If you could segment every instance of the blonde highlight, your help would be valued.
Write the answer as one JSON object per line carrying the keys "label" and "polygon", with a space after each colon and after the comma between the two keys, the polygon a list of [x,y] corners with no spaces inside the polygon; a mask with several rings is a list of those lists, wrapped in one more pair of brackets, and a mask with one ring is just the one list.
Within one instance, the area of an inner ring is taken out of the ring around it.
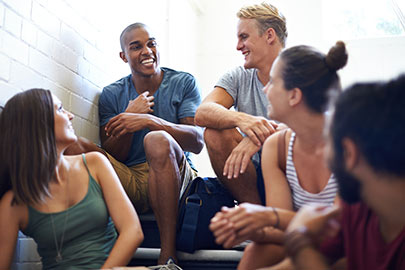
{"label": "blonde highlight", "polygon": [[285,47],[286,39],[288,35],[286,24],[286,19],[276,7],[268,3],[264,2],[263,3],[246,6],[242,7],[237,13],[237,17],[240,19],[256,19],[260,36],[268,29],[273,28],[282,46]]}

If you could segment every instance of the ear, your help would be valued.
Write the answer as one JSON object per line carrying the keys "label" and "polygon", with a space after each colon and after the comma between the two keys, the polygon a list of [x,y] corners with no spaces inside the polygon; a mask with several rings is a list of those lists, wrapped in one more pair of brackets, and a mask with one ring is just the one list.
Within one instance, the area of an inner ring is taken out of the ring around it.
{"label": "ear", "polygon": [[275,30],[272,28],[268,28],[264,34],[266,35],[267,42],[269,45],[273,43],[276,40],[277,36]]}
{"label": "ear", "polygon": [[122,60],[126,63],[128,63],[128,60],[127,60],[124,52],[120,52],[119,55]]}
{"label": "ear", "polygon": [[296,106],[297,105],[301,102],[302,98],[302,91],[298,88],[294,88],[290,90],[287,90],[288,94],[289,105],[292,107]]}
{"label": "ear", "polygon": [[359,151],[355,143],[350,139],[346,137],[342,141],[343,153],[343,157],[346,169],[348,170],[352,170],[358,163],[359,159]]}

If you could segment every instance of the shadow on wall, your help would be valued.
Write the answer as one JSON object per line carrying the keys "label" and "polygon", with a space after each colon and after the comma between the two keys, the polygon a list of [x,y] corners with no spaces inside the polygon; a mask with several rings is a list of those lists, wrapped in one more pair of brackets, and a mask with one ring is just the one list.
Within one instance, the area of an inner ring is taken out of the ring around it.
{"label": "shadow on wall", "polygon": [[51,89],[52,92],[60,98],[67,109],[72,112],[75,116],[72,122],[77,135],[85,137],[96,143],[99,143],[98,99],[102,88],[106,82],[105,72],[98,67],[103,65],[104,60],[98,60],[105,58],[100,50],[88,41],[84,39],[76,32],[68,26],[62,26],[60,36],[60,42],[54,41],[52,55],[60,65],[56,65],[55,76],[55,82],[63,88]]}

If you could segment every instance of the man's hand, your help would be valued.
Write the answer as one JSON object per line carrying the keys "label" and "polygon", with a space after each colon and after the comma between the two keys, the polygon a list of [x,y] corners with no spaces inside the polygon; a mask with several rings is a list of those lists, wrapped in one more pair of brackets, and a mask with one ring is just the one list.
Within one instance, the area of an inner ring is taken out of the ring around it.
{"label": "man's hand", "polygon": [[243,119],[238,125],[239,129],[251,139],[253,143],[260,147],[261,147],[267,137],[274,133],[276,130],[278,125],[274,121],[270,121],[263,117],[254,116],[246,115]]}
{"label": "man's hand", "polygon": [[112,118],[111,118],[105,127],[105,129],[107,136],[111,136],[118,137],[128,133],[132,133],[140,130],[146,128],[149,120],[152,116],[148,114],[123,113],[122,113]]}
{"label": "man's hand", "polygon": [[221,211],[217,212],[213,218],[212,217],[211,222],[209,226],[210,230],[212,231],[215,238],[215,242],[220,245],[222,245],[227,248],[231,248],[229,246],[225,246],[224,243],[228,240],[233,240],[235,237],[235,231],[232,224],[229,222],[228,218],[225,217],[225,213],[232,209],[227,207],[222,207]]}
{"label": "man's hand", "polygon": [[337,218],[341,210],[335,205],[331,207],[327,206],[323,206],[310,204],[302,207],[291,221],[286,231],[288,233],[298,229],[301,227],[306,227],[308,233],[311,237],[316,243],[320,243],[325,237],[332,237],[337,233],[340,228],[340,226],[336,218]]}
{"label": "man's hand", "polygon": [[142,113],[144,114],[153,112],[152,106],[153,108],[154,104],[154,96],[149,96],[149,91],[146,91],[141,94],[135,99],[134,100],[130,100],[125,112],[130,113]]}
{"label": "man's hand", "polygon": [[244,203],[239,206],[232,208],[223,207],[211,220],[210,229],[216,238],[216,242],[222,245],[226,248],[229,248],[246,240],[260,241],[263,235],[263,231],[264,227],[271,226],[270,222],[269,213],[273,211],[263,206],[248,203]]}
{"label": "man's hand", "polygon": [[260,150],[260,146],[257,145],[252,142],[249,137],[244,137],[240,143],[235,147],[227,159],[224,166],[223,175],[229,179],[233,178],[237,178],[239,175],[244,173],[250,161],[252,156]]}

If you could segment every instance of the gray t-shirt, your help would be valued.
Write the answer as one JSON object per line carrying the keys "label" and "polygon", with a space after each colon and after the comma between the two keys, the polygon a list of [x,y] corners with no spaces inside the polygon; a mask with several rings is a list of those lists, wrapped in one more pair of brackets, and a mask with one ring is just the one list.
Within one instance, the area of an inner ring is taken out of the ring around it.
{"label": "gray t-shirt", "polygon": [[[233,105],[236,111],[243,112],[255,116],[262,116],[268,119],[267,107],[269,103],[265,94],[263,91],[263,85],[258,78],[257,73],[257,69],[246,69],[242,66],[238,66],[224,74],[217,83],[215,86],[223,88],[230,94],[234,101]],[[252,157],[252,159],[257,169],[260,163],[261,150]]]}
{"label": "gray t-shirt", "polygon": [[258,78],[257,73],[257,69],[245,69],[242,65],[229,71],[220,78],[216,85],[217,86],[225,89],[232,97],[234,101],[233,105],[236,111],[242,112],[256,116],[262,116],[268,119],[267,112],[267,107],[269,103],[264,92],[262,90],[264,86],[263,85]]}

